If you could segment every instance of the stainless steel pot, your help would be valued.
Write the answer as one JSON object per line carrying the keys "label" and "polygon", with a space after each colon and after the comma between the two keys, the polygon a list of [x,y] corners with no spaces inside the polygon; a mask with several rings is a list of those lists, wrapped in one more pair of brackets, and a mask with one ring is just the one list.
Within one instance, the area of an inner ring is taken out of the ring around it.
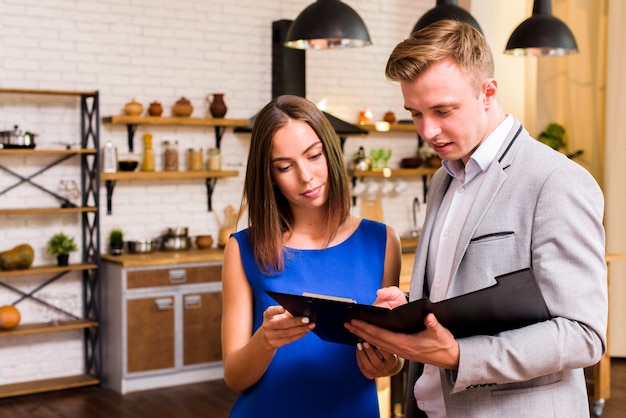
{"label": "stainless steel pot", "polygon": [[9,148],[35,148],[35,140],[36,134],[29,132],[20,130],[16,124],[13,130],[7,131],[0,131],[0,147],[8,149]]}
{"label": "stainless steel pot", "polygon": [[167,228],[167,229],[164,235],[170,237],[187,237],[188,235],[188,227],[170,227],[172,228]]}
{"label": "stainless steel pot", "polygon": [[142,239],[144,240],[127,241],[127,249],[130,254],[134,254],[151,253],[155,248],[151,239]]}
{"label": "stainless steel pot", "polygon": [[182,236],[164,236],[162,243],[162,249],[168,251],[177,251],[190,250],[192,241],[190,237]]}

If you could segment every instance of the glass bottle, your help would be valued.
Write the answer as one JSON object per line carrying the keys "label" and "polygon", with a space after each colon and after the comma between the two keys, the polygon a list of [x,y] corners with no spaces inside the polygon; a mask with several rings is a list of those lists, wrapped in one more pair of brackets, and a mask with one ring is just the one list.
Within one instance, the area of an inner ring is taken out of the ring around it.
{"label": "glass bottle", "polygon": [[152,145],[152,141],[153,139],[152,134],[146,133],[143,136],[144,147],[144,151],[143,158],[141,166],[141,171],[155,171],[154,156]]}
{"label": "glass bottle", "polygon": [[188,162],[187,167],[188,171],[203,171],[203,152],[202,148],[190,148],[187,150]]}
{"label": "glass bottle", "polygon": [[178,171],[178,144],[177,140],[172,143],[169,141],[163,141],[163,171]]}
{"label": "glass bottle", "polygon": [[207,170],[212,171],[216,171],[221,170],[221,161],[220,150],[217,148],[209,148],[208,151]]}

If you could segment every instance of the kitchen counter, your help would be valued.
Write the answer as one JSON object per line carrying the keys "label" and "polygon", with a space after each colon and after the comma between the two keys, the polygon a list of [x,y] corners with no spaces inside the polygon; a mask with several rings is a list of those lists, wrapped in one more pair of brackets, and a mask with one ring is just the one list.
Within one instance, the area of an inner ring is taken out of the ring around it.
{"label": "kitchen counter", "polygon": [[150,253],[140,254],[130,254],[126,253],[121,255],[101,254],[102,260],[121,265],[123,267],[146,267],[164,265],[210,262],[221,262],[223,259],[223,250],[217,248],[202,250],[194,249],[182,251],[158,251]]}

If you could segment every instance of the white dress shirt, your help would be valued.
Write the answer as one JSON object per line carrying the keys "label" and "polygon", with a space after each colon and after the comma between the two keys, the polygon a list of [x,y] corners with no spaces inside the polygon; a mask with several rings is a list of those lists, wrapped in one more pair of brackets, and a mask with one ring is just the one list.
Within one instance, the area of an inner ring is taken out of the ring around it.
{"label": "white dress shirt", "polygon": [[[514,122],[513,117],[509,114],[504,121],[496,128],[474,152],[466,166],[459,160],[451,161],[443,161],[443,167],[453,179],[443,199],[440,210],[435,214],[436,218],[429,245],[426,269],[429,298],[433,303],[445,299],[447,291],[452,275],[452,262],[462,228],[484,179],[484,175],[504,141]],[[440,377],[440,368],[432,365],[425,364],[423,373],[418,379],[414,387],[414,394],[418,407],[425,412],[429,418],[447,418]]]}

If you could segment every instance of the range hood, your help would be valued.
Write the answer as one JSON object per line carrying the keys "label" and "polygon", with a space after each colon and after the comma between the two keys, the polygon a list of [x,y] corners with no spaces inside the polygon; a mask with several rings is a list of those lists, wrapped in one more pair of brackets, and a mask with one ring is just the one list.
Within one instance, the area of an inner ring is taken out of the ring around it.
{"label": "range hood", "polygon": [[[288,30],[291,24],[292,20],[279,20],[272,23],[272,99],[283,94],[291,94],[306,97],[306,77],[305,50],[296,49],[285,47],[284,44]],[[356,125],[349,123],[323,111],[324,114],[331,124],[337,134],[341,138],[342,148],[347,135],[367,135],[368,131]],[[254,123],[256,115],[250,119],[250,126],[246,127],[239,127],[235,128],[235,132],[250,132]]]}

